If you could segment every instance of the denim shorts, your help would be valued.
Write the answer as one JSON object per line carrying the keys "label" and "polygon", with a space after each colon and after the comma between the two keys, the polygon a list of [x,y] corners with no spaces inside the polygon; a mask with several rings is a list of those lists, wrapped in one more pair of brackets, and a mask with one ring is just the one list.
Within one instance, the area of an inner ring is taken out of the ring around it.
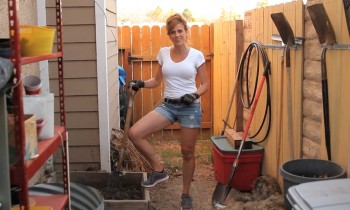
{"label": "denim shorts", "polygon": [[189,105],[188,105],[181,103],[175,104],[164,102],[162,102],[159,106],[155,108],[155,111],[159,113],[168,119],[173,123],[177,120],[182,127],[191,128],[199,128],[201,123],[202,117],[202,112],[200,103],[196,103],[196,102]]}

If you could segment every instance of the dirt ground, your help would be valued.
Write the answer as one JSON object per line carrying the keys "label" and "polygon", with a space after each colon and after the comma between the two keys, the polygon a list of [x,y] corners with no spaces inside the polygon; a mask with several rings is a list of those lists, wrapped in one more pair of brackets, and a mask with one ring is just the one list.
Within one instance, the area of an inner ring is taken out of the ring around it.
{"label": "dirt ground", "polygon": [[[257,185],[257,189],[249,193],[242,193],[234,189],[232,189],[225,202],[226,207],[221,209],[235,210],[283,210],[283,196],[276,187],[274,180],[269,177],[261,177],[256,181]],[[180,170],[174,171],[168,170],[170,176],[169,180],[159,184],[150,189],[151,205],[153,209],[160,210],[166,209],[169,210],[176,210],[180,209],[180,199],[182,183],[182,173]],[[217,184],[215,179],[212,165],[207,165],[199,164],[196,169],[190,193],[193,199],[193,208],[196,210],[208,210],[219,209],[221,208],[214,208],[211,203],[214,190]]]}
{"label": "dirt ground", "polygon": [[[180,201],[182,186],[182,160],[180,150],[180,146],[178,142],[152,142],[153,145],[160,159],[165,164],[165,169],[168,173],[170,177],[167,181],[161,183],[150,189],[151,207],[155,210],[178,210],[181,208]],[[254,191],[242,193],[234,189],[232,189],[226,200],[222,209],[235,210],[284,210],[284,200],[276,180],[268,176],[261,176],[254,182]],[[197,142],[196,149],[196,168],[190,192],[193,199],[193,209],[198,210],[209,210],[220,209],[212,207],[212,196],[217,184],[215,178],[212,160],[211,140],[202,140]],[[136,167],[138,171],[146,171],[150,169],[144,161],[143,157],[139,156],[132,148],[128,148],[128,152],[134,152],[130,156],[130,163],[139,163]],[[135,168],[134,164],[131,168]],[[121,139],[117,137],[116,139]]]}

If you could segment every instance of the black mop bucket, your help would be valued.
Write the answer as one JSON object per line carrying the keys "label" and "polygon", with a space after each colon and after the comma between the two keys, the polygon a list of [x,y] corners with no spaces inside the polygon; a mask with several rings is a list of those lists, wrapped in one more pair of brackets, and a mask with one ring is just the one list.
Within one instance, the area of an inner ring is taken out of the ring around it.
{"label": "black mop bucket", "polygon": [[280,169],[280,173],[283,178],[284,200],[285,210],[291,209],[291,205],[286,198],[289,187],[303,183],[308,182],[326,180],[330,179],[334,179],[345,178],[346,176],[345,170],[339,165],[333,162],[327,160],[313,159],[298,159],[294,160],[288,161],[282,165]]}
{"label": "black mop bucket", "polygon": [[[75,183],[70,183],[71,199],[71,209],[74,210],[104,210],[104,201],[103,197],[98,190],[92,187],[79,184]],[[29,188],[29,195],[40,196],[60,194],[64,193],[63,192],[63,183],[45,183],[41,184],[35,185]]]}

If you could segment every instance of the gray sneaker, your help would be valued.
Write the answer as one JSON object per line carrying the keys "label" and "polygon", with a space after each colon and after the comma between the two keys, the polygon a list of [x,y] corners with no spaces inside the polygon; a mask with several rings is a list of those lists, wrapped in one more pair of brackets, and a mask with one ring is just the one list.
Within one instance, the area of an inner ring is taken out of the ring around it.
{"label": "gray sneaker", "polygon": [[188,195],[182,195],[181,198],[181,210],[192,210],[192,198]]}
{"label": "gray sneaker", "polygon": [[159,172],[153,172],[150,174],[149,175],[147,180],[142,183],[141,182],[141,186],[146,187],[144,188],[149,188],[154,186],[159,183],[168,179],[169,177],[165,171],[161,173]]}

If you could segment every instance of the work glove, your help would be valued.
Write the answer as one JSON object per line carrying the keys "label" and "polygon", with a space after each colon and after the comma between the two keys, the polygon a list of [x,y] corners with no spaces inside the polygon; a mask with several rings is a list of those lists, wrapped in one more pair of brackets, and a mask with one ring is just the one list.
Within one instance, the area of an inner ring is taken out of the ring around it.
{"label": "work glove", "polygon": [[143,88],[145,84],[144,85],[144,81],[140,80],[131,80],[129,83],[129,87],[133,88],[132,89],[132,90],[137,91],[141,88]]}
{"label": "work glove", "polygon": [[186,94],[180,97],[180,101],[187,105],[191,104],[197,99],[200,97],[197,93],[192,93],[190,94]]}

